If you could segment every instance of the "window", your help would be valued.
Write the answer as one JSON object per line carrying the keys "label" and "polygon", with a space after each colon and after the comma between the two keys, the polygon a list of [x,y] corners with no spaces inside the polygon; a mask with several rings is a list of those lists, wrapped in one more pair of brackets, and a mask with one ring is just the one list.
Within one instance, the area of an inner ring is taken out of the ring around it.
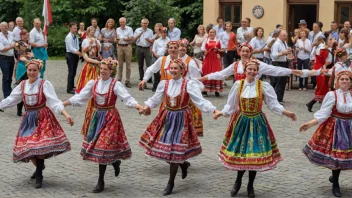
{"label": "window", "polygon": [[241,10],[242,6],[241,3],[220,3],[220,15],[224,20],[224,22],[231,21],[233,26],[233,31],[236,31],[239,26],[240,28],[241,18]]}
{"label": "window", "polygon": [[352,4],[351,6],[352,1],[348,3],[346,2],[337,3],[336,6],[335,14],[335,18],[339,26],[340,27],[342,28],[344,24],[345,21],[349,21],[352,22]]}

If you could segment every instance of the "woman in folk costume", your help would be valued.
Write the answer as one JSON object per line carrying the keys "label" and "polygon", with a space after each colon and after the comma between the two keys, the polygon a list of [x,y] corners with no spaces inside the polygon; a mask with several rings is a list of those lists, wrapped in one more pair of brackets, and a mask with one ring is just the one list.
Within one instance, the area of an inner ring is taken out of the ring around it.
{"label": "woman in folk costume", "polygon": [[318,166],[325,167],[332,170],[332,176],[329,181],[333,183],[332,192],[336,198],[341,196],[339,185],[339,177],[341,170],[352,170],[352,143],[351,139],[352,135],[352,96],[350,91],[352,74],[350,71],[342,71],[337,74],[337,80],[335,86],[336,90],[328,92],[323,101],[321,108],[314,115],[314,119],[304,124],[300,127],[300,131],[303,132],[315,125],[320,124],[319,126],[306,146],[304,147],[303,152],[312,163]]}
{"label": "woman in folk costume", "polygon": [[221,116],[231,116],[229,125],[227,129],[219,155],[219,159],[223,162],[224,166],[229,169],[238,171],[236,181],[231,192],[231,196],[234,197],[240,189],[242,181],[242,177],[247,169],[249,172],[249,182],[247,187],[248,197],[255,197],[253,185],[257,171],[263,171],[270,170],[276,167],[277,163],[282,160],[273,132],[262,109],[263,102],[265,102],[269,109],[276,114],[280,115],[284,115],[290,118],[294,121],[296,120],[295,114],[284,109],[282,105],[277,101],[277,97],[274,90],[269,83],[261,81],[256,78],[259,68],[259,61],[252,59],[245,63],[245,69],[246,79],[240,81],[236,81],[229,94],[228,101],[221,112],[216,110],[213,117],[216,119]]}
{"label": "woman in folk costume", "polygon": [[171,194],[174,186],[175,177],[179,166],[182,168],[182,179],[186,178],[187,174],[187,169],[191,164],[185,160],[199,155],[202,151],[200,143],[192,125],[192,114],[189,105],[191,101],[200,109],[204,112],[213,112],[216,108],[213,104],[202,97],[201,90],[203,86],[198,80],[187,80],[182,77],[185,70],[185,65],[179,58],[171,61],[170,72],[172,76],[172,80],[164,80],[159,83],[157,90],[153,97],[149,98],[145,103],[147,105],[144,109],[144,114],[150,114],[150,108],[154,108],[164,101],[166,102],[163,108],[141,136],[139,145],[146,149],[146,155],[165,161],[170,163],[170,175],[168,183],[163,193],[165,195]]}
{"label": "woman in folk costume", "polygon": [[99,77],[98,71],[101,57],[99,52],[101,51],[101,45],[99,41],[95,38],[94,37],[95,29],[93,26],[89,26],[87,30],[87,37],[82,43],[82,49],[83,57],[86,63],[85,64],[79,76],[77,84],[75,91],[77,93],[79,93],[90,80],[95,80]]}
{"label": "woman in folk costume", "polygon": [[[325,69],[332,62],[328,62],[327,59],[329,55],[329,50],[328,50],[322,37],[318,37],[317,41],[318,45],[318,46],[313,49],[311,52],[315,54],[314,69],[313,67],[314,70]],[[329,89],[328,80],[329,82],[329,80],[327,76],[324,75],[320,75],[316,77],[316,81],[317,85],[314,98],[310,102],[305,105],[308,107],[308,112],[312,112],[312,108],[314,104],[318,101],[322,102]]]}
{"label": "woman in folk costume", "polygon": [[93,103],[93,108],[92,115],[87,117],[86,115],[84,123],[85,126],[83,131],[84,139],[81,151],[81,155],[84,160],[88,160],[94,162],[99,163],[99,177],[97,185],[93,191],[95,194],[103,191],[105,186],[104,177],[107,165],[112,164],[115,170],[115,176],[117,177],[120,172],[121,159],[129,159],[132,154],[129,144],[127,140],[122,122],[118,110],[114,107],[119,96],[125,105],[131,108],[142,109],[142,107],[137,102],[127,91],[123,84],[114,78],[117,68],[117,61],[110,58],[108,59],[102,59],[100,67],[100,78],[96,80],[90,80],[80,93],[72,97],[68,100],[64,102],[64,106],[70,105],[79,106],[86,104],[92,97]]}
{"label": "woman in folk costume", "polygon": [[14,162],[27,162],[31,161],[36,167],[36,171],[31,178],[36,178],[36,188],[41,188],[43,178],[42,171],[44,168],[44,160],[57,155],[61,154],[70,150],[70,144],[64,132],[59,123],[56,119],[52,111],[58,114],[62,114],[70,125],[73,126],[73,121],[69,115],[65,110],[62,102],[58,99],[53,86],[49,81],[39,78],[41,68],[43,67],[43,61],[34,59],[26,64],[28,80],[24,80],[12,91],[10,96],[0,102],[0,108],[7,108],[16,105],[23,100],[26,108],[26,111],[23,116],[18,133],[16,137],[14,148],[13,159]]}
{"label": "woman in folk costume", "polygon": [[[216,72],[221,71],[222,66],[221,63],[221,55],[223,46],[221,46],[221,44],[220,40],[216,38],[216,30],[212,28],[213,29],[209,30],[208,37],[203,43],[201,48],[202,52],[206,55],[203,61],[202,72],[203,75],[208,75],[208,74]],[[203,83],[205,87],[205,92],[204,90],[203,95],[207,95],[207,92],[215,92],[216,97],[220,97],[219,91],[220,92],[224,91],[223,90],[223,85],[222,80],[204,80]]]}
{"label": "woman in folk costume", "polygon": [[[21,81],[28,79],[28,77],[26,73],[26,63],[30,61],[30,59],[34,59],[34,56],[31,52],[31,47],[28,40],[29,38],[29,34],[27,30],[23,28],[20,33],[21,39],[20,41],[16,42],[15,47],[16,56],[18,60],[17,64],[15,67],[15,71],[16,85],[20,84]],[[17,106],[17,114],[18,116],[22,116],[22,109],[24,105],[23,101],[22,100]]]}

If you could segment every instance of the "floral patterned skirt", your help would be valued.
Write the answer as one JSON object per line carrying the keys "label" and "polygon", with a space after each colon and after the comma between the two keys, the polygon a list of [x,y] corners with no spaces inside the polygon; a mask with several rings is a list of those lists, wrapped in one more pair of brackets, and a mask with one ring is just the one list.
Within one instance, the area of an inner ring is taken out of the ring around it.
{"label": "floral patterned skirt", "polygon": [[138,144],[146,150],[146,155],[161,160],[174,163],[182,163],[186,160],[192,157],[199,155],[202,151],[200,143],[197,134],[194,130],[192,123],[192,114],[190,109],[188,108],[184,110],[172,111],[164,108],[151,123],[146,130],[142,135]]}
{"label": "floral patterned skirt", "polygon": [[282,160],[274,135],[264,113],[259,113],[253,116],[249,116],[243,115],[238,109],[231,117],[219,155],[219,158],[223,163],[226,168],[234,170],[243,170],[266,171],[275,168],[278,162]]}
{"label": "floral patterned skirt", "polygon": [[120,116],[116,108],[111,109],[106,109],[102,110],[94,109],[92,116],[85,119],[90,119],[89,126],[84,139],[81,151],[81,155],[84,160],[88,160],[102,164],[110,164],[115,162],[120,159],[129,159],[132,154],[124,129]]}
{"label": "floral patterned skirt", "polygon": [[39,156],[44,156],[45,159],[61,154],[70,150],[71,149],[70,144],[63,130],[55,117],[53,112],[46,106],[38,110],[29,110],[24,113],[20,127],[15,141],[13,153],[13,162],[29,162],[32,157]]}

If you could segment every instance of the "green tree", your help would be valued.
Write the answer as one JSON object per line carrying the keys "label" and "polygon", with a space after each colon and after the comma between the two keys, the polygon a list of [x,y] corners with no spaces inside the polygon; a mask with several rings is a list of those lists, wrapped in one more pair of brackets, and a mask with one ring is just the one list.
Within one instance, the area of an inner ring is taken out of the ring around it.
{"label": "green tree", "polygon": [[17,17],[19,12],[22,5],[21,2],[19,2],[11,0],[0,0],[0,21],[4,21],[8,22],[11,21],[15,21],[16,17]]}

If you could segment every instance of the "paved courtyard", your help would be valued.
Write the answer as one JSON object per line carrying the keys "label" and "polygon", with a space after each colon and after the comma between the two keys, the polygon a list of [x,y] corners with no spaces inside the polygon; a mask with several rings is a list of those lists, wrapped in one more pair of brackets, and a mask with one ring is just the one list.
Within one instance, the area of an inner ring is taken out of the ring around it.
{"label": "paved courtyard", "polygon": [[[72,127],[67,125],[63,116],[57,116],[65,131],[72,145],[72,150],[65,154],[50,159],[45,162],[43,189],[34,189],[35,181],[29,178],[35,169],[31,163],[21,164],[12,162],[12,149],[21,118],[16,116],[16,107],[6,109],[4,113],[0,113],[0,131],[1,135],[0,154],[0,197],[94,197],[161,197],[169,177],[169,167],[166,163],[145,156],[143,149],[138,146],[138,141],[140,136],[159,110],[154,109],[151,116],[140,116],[136,110],[127,108],[121,101],[117,105],[120,113],[133,154],[131,159],[122,162],[120,175],[117,179],[113,174],[113,166],[108,166],[105,178],[105,191],[99,194],[90,193],[98,180],[98,164],[81,160],[80,151],[82,138],[80,131],[84,117],[85,107],[77,108],[67,107],[76,124]],[[286,108],[296,113],[298,119],[295,123],[285,117],[281,117],[271,113],[265,106],[264,109],[275,134],[279,147],[284,159],[275,170],[258,173],[254,185],[256,197],[276,198],[291,197],[303,198],[308,197],[333,197],[331,191],[331,184],[328,180],[330,170],[312,165],[302,153],[302,149],[313,133],[316,127],[303,134],[298,132],[298,128],[302,123],[311,119],[313,114],[308,112],[305,105],[313,96],[314,90],[303,92],[293,90],[286,92],[284,99]],[[234,183],[237,172],[225,169],[217,156],[229,119],[221,117],[218,121],[213,120],[211,114],[203,114],[205,135],[201,140],[203,152],[200,156],[190,160],[192,165],[189,169],[188,177],[184,180],[181,179],[180,169],[176,178],[174,190],[170,197],[230,197],[230,191]],[[67,66],[64,61],[49,61],[44,79],[49,79],[53,84],[60,99],[65,100],[72,96],[66,93]],[[143,92],[138,91],[138,66],[134,62],[133,66],[132,81],[133,88],[128,90],[136,99],[141,104],[153,94],[150,89]],[[351,172],[343,171],[340,177],[340,186],[343,197],[352,197]],[[226,102],[228,93],[231,87],[226,87],[222,98],[217,98],[210,93],[208,98],[220,111]],[[245,174],[242,188],[236,197],[247,197],[246,186],[249,174]],[[317,103],[313,110],[315,111],[321,106]],[[81,63],[78,72],[82,67]],[[233,84],[228,80],[228,84]]]}

